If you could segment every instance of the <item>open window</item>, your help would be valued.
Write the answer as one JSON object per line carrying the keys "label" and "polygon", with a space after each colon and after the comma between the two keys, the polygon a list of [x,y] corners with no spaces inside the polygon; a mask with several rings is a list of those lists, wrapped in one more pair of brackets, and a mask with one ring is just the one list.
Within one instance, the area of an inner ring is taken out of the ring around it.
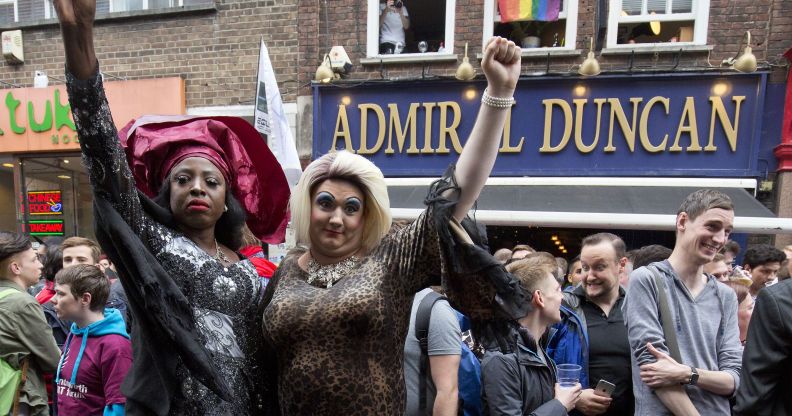
{"label": "open window", "polygon": [[560,0],[560,9],[557,20],[551,21],[530,20],[526,21],[503,22],[498,0],[485,0],[484,28],[482,48],[491,36],[500,36],[513,41],[522,47],[524,51],[545,50],[549,48],[561,50],[567,49],[574,50],[576,43],[578,0]]}
{"label": "open window", "polygon": [[368,0],[367,31],[367,56],[385,59],[398,57],[419,59],[424,56],[446,54],[452,54],[454,46],[455,0]]}
{"label": "open window", "polygon": [[607,37],[607,48],[633,48],[645,45],[649,46],[677,44],[681,45],[706,45],[707,28],[709,9],[709,0],[611,0],[609,6],[609,17]]}

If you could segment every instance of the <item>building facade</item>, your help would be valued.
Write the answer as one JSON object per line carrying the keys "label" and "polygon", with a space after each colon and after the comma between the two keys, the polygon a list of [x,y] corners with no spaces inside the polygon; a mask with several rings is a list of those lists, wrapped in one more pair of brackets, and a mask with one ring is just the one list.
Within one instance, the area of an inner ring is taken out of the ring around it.
{"label": "building facade", "polygon": [[[335,130],[335,121],[317,121],[327,115],[316,107],[340,87],[348,90],[353,101],[359,92],[414,94],[415,101],[402,97],[392,103],[408,106],[413,102],[439,102],[431,98],[449,89],[463,91],[482,84],[479,63],[485,40],[497,33],[524,45],[523,70],[526,85],[554,84],[557,92],[602,82],[618,86],[621,80],[648,79],[656,86],[642,94],[644,106],[652,97],[661,96],[663,82],[683,92],[685,82],[748,79],[763,94],[755,97],[753,110],[760,119],[740,120],[748,135],[739,140],[756,140],[741,172],[696,174],[677,165],[678,172],[618,175],[632,178],[661,177],[749,180],[733,184],[750,190],[774,211],[792,217],[792,206],[781,186],[792,188],[792,181],[777,175],[778,161],[772,150],[780,145],[788,62],[783,56],[792,38],[792,3],[782,0],[561,0],[558,21],[507,23],[498,0],[449,0],[403,1],[412,26],[405,32],[400,54],[380,54],[381,4],[376,0],[307,1],[303,0],[100,0],[94,41],[104,77],[134,92],[133,81],[167,78],[181,79],[180,97],[165,111],[207,115],[218,114],[252,117],[260,38],[267,45],[301,158],[306,162],[327,150],[316,146],[328,140],[318,133]],[[64,222],[64,233],[87,233],[89,196],[79,195],[87,180],[75,166],[78,154],[74,142],[62,143],[69,126],[57,128],[61,147],[23,148],[8,145],[11,118],[0,117],[0,127],[7,133],[0,137],[0,157],[6,165],[0,173],[0,193],[11,203],[0,206],[0,228],[8,229],[32,219],[24,200],[35,201],[40,197],[26,193],[60,190],[65,216],[70,208],[73,219]],[[0,82],[7,92],[31,90],[37,70],[48,75],[50,88],[61,92],[61,103],[65,102],[62,84],[63,54],[55,13],[49,0],[14,0],[0,2],[0,26],[4,32],[21,30],[25,63],[0,65]],[[342,78],[323,85],[312,82],[317,68],[333,46],[343,46],[351,65]],[[751,31],[751,46],[760,66],[757,74],[739,76],[726,61],[741,54],[745,31]],[[506,177],[534,176],[556,178],[587,177],[586,159],[570,156],[569,169],[562,171],[507,172]],[[470,83],[451,81],[466,47],[479,77]],[[592,44],[603,73],[597,77],[583,78],[576,73]],[[436,173],[437,167],[455,159],[451,151],[447,160],[440,157],[429,162],[433,167],[422,173],[422,164],[407,158],[404,163],[416,169],[395,176],[418,177]],[[631,121],[630,94],[620,96],[626,120]],[[39,183],[29,173],[53,176],[49,182]],[[27,124],[27,115],[21,103],[16,117]],[[536,97],[524,88],[522,102],[529,102]],[[734,108],[727,105],[728,121],[734,123]],[[440,130],[428,130],[432,140],[439,140]],[[669,112],[683,111],[684,105],[671,104]],[[727,140],[728,133],[719,129],[717,140]],[[714,156],[703,163],[721,163],[725,160]],[[154,112],[142,102],[139,114]],[[709,128],[709,113],[698,123]],[[128,120],[116,114],[116,122],[123,126]],[[696,100],[708,101],[703,91]],[[385,107],[390,96],[381,95]]]}

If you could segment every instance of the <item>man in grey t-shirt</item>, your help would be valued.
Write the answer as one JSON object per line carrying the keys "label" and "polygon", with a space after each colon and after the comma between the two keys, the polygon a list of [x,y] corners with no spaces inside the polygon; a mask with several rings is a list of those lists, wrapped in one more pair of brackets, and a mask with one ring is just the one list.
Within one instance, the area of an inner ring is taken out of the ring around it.
{"label": "man in grey t-shirt", "polygon": [[[438,300],[433,306],[429,323],[428,344],[429,365],[427,371],[427,395],[426,414],[443,415],[456,415],[458,396],[458,371],[461,353],[461,332],[456,314],[446,300]],[[420,362],[421,350],[415,334],[415,323],[418,306],[427,294],[433,291],[427,287],[415,295],[411,313],[410,322],[404,350],[404,367],[406,390],[406,416],[421,415],[419,402]]]}
{"label": "man in grey t-shirt", "polygon": [[[733,227],[733,205],[728,195],[712,190],[699,190],[688,196],[678,211],[676,221],[676,244],[668,260],[640,268],[632,273],[623,309],[630,345],[632,350],[633,384],[636,402],[635,415],[730,415],[729,397],[739,388],[742,351],[737,322],[737,302],[735,293],[712,276],[703,273],[703,265],[709,263],[726,242]],[[666,293],[669,306],[670,321],[677,338],[680,356],[678,360],[671,357],[658,306],[660,290]],[[660,278],[660,285],[656,283],[655,272]]]}

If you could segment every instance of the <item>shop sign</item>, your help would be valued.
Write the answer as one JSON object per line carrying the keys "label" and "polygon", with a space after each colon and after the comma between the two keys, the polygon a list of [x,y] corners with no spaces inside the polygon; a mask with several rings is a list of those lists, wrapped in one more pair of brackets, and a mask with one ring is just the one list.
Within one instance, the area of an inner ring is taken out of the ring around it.
{"label": "shop sign", "polygon": [[29,191],[27,197],[28,212],[32,216],[39,216],[43,215],[54,216],[59,216],[63,214],[63,208],[61,196],[61,191],[56,190],[54,191]]}
{"label": "shop sign", "polygon": [[[493,171],[494,176],[619,176],[756,176],[766,74],[715,76],[709,75],[615,76],[584,79],[540,78],[521,80],[500,141],[499,155]],[[437,176],[456,160],[473,126],[483,89],[483,83],[433,82],[374,83],[348,88],[314,86],[314,158],[333,150],[347,149],[369,158],[388,176]]]}
{"label": "shop sign", "polygon": [[[21,88],[0,90],[0,153],[11,153],[71,150],[79,149],[79,142],[72,117],[65,86],[60,85],[44,88]],[[180,77],[107,82],[104,87],[118,130],[131,120],[145,114],[158,114],[179,115],[185,113],[184,81]]]}
{"label": "shop sign", "polygon": [[31,220],[28,224],[29,234],[36,236],[65,236],[64,228],[64,224],[63,220]]}

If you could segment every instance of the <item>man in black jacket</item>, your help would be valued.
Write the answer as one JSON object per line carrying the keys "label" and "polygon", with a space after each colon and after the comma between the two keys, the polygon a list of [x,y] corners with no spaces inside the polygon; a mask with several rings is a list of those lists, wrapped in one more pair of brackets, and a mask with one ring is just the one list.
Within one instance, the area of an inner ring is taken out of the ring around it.
{"label": "man in black jacket", "polygon": [[525,316],[517,321],[519,328],[513,332],[509,350],[488,347],[481,364],[482,384],[482,402],[485,415],[501,415],[564,416],[574,407],[580,395],[581,387],[579,383],[572,387],[562,388],[557,382],[555,365],[537,342],[550,324],[560,321],[560,307],[563,298],[560,286],[553,274],[557,267],[553,256],[535,256],[508,264],[507,270],[518,278],[523,289],[531,293],[531,302],[532,310]]}
{"label": "man in black jacket", "polygon": [[737,415],[760,415],[785,416],[792,415],[792,397],[789,393],[789,387],[792,383],[792,322],[789,318],[792,314],[792,280],[788,279],[759,291],[748,332],[746,346],[743,354],[741,383],[737,393],[736,404],[734,410]]}

